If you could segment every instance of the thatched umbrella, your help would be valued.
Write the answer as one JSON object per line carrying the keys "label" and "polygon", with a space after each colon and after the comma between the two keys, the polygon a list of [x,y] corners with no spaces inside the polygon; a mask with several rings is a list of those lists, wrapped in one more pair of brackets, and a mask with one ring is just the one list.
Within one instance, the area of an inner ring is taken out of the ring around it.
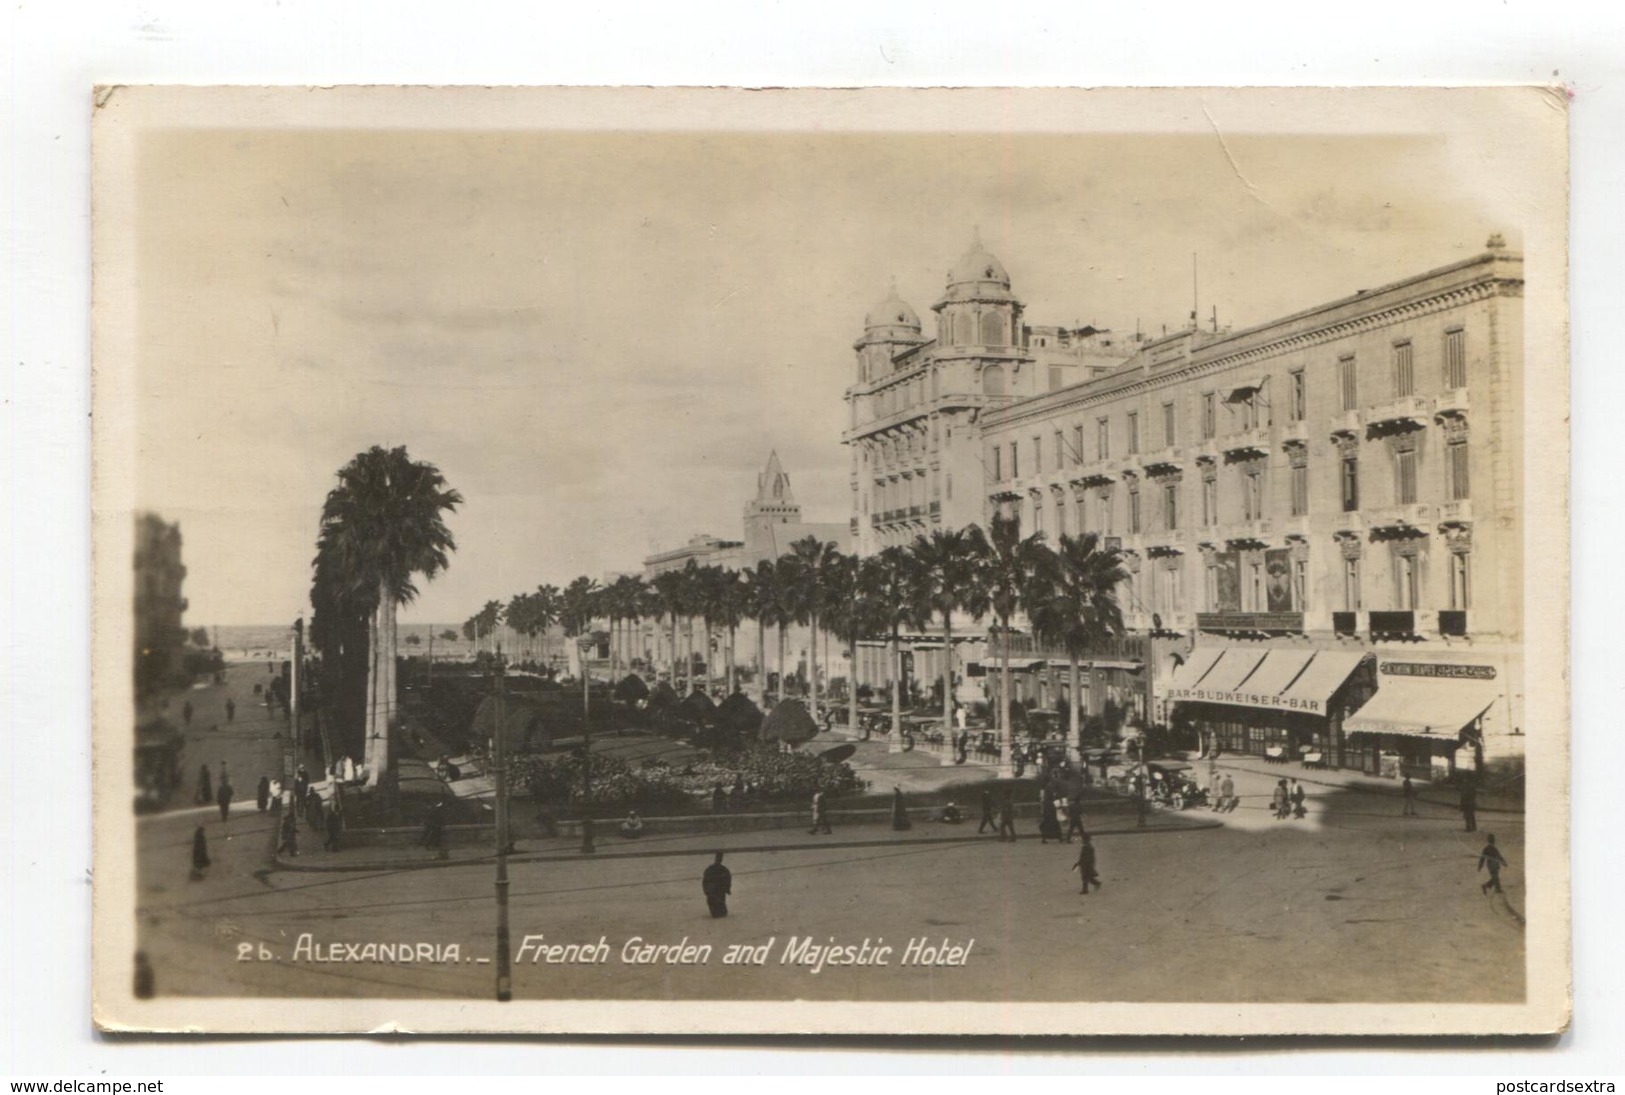
{"label": "thatched umbrella", "polygon": [[796,699],[786,699],[775,706],[763,722],[761,734],[764,739],[782,741],[794,747],[813,738],[818,732],[818,728],[804,704]]}
{"label": "thatched umbrella", "polygon": [[650,697],[650,690],[641,677],[634,673],[626,676],[617,684],[612,697],[622,703],[633,704]]}
{"label": "thatched umbrella", "polygon": [[764,715],[754,702],[742,692],[735,692],[727,697],[718,707],[718,718],[741,735],[754,735],[760,730]]}

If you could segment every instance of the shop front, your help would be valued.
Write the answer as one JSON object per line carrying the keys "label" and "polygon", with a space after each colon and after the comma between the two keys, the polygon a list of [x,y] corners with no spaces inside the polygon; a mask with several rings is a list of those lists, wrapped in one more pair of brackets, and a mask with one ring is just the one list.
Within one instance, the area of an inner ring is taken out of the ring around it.
{"label": "shop front", "polygon": [[1198,646],[1173,674],[1163,697],[1177,720],[1186,721],[1196,730],[1205,752],[1225,752],[1285,760],[1305,760],[1332,768],[1347,765],[1349,753],[1342,720],[1370,694],[1371,660],[1359,651],[1253,646]]}
{"label": "shop front", "polygon": [[1347,720],[1344,727],[1358,755],[1359,767],[1367,773],[1397,779],[1409,775],[1414,780],[1440,780],[1452,776],[1459,767],[1477,768],[1481,765],[1484,715],[1503,697],[1495,666],[1460,662],[1449,663],[1383,658],[1378,666],[1376,694]]}

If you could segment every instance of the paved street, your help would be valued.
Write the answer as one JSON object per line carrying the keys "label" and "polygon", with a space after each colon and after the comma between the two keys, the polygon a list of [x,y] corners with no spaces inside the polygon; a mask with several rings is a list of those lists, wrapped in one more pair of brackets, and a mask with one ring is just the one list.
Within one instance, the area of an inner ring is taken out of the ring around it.
{"label": "paved street", "polygon": [[[515,995],[522,998],[1065,999],[1131,1001],[1510,1001],[1523,992],[1522,822],[1509,815],[1482,817],[1480,834],[1465,834],[1454,811],[1424,803],[1421,818],[1403,818],[1396,798],[1312,785],[1308,820],[1277,822],[1266,811],[1269,776],[1237,771],[1243,806],[1217,829],[1110,833],[1122,819],[1100,819],[1100,891],[1083,898],[1069,869],[1077,847],[1041,846],[1029,820],[1017,845],[974,839],[974,825],[955,827],[955,843],[894,843],[884,826],[838,829],[834,838],[807,838],[798,830],[649,843],[651,855],[566,862],[517,862],[512,869],[512,939],[516,953],[529,933],[543,935],[540,945],[608,942],[608,961],[585,965],[515,965]],[[141,939],[152,960],[161,994],[484,997],[490,993],[495,915],[491,863],[315,873],[271,869],[271,818],[253,810],[251,772],[278,756],[270,722],[239,696],[239,723],[210,733],[209,749],[229,759],[244,809],[223,825],[216,814],[189,809],[139,820]],[[792,936],[895,948],[887,966],[812,968],[780,961]],[[726,921],[708,917],[698,881],[713,846],[729,848],[735,895]],[[714,947],[705,965],[627,964],[621,948],[631,940]],[[1484,832],[1495,831],[1511,864],[1505,898],[1483,896],[1473,869]],[[900,965],[913,938],[972,947],[962,966]],[[412,963],[357,961],[362,951],[330,953],[332,944],[414,944]],[[204,881],[187,881],[190,836],[200,822],[209,834],[214,866]],[[765,966],[736,969],[722,963],[728,945],[768,943]],[[258,958],[262,943],[273,961],[237,961],[243,944]],[[936,838],[946,827],[917,825],[911,836]],[[212,723],[197,691],[195,727]],[[847,844],[856,832],[868,843],[819,849],[819,840]],[[434,961],[421,961],[416,944],[432,944]]]}

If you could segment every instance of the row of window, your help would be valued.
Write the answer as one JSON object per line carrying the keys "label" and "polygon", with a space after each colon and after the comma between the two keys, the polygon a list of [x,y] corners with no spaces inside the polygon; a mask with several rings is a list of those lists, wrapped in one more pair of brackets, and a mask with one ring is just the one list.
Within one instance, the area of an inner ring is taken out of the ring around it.
{"label": "row of window", "polygon": [[[1221,399],[1235,417],[1236,428],[1244,431],[1270,426],[1272,421],[1267,378],[1252,384],[1241,384],[1227,392],[1209,391],[1201,394],[1200,425],[1202,440],[1214,439],[1218,433],[1218,407]],[[1443,383],[1447,389],[1464,388],[1467,383],[1465,331],[1458,328],[1445,332],[1442,356]],[[1415,394],[1415,372],[1412,342],[1408,339],[1392,344],[1391,391],[1395,399]],[[1073,424],[1070,439],[1062,429],[1054,430],[1050,449],[1053,469],[1085,463],[1085,426]],[[1305,421],[1308,414],[1307,374],[1304,367],[1288,372],[1286,409],[1289,422]],[[1358,378],[1355,355],[1349,354],[1338,359],[1339,406],[1345,412],[1359,407]],[[1163,447],[1175,446],[1179,440],[1177,405],[1175,400],[1162,401],[1157,418],[1158,439]],[[1011,441],[1002,452],[996,445],[993,451],[995,481],[1003,480],[1006,458],[1011,479],[1020,477],[1019,443]],[[1099,416],[1095,421],[1093,456],[1095,460],[1110,460],[1113,446],[1110,416]],[[1126,456],[1142,453],[1145,437],[1139,410],[1125,413]],[[1043,436],[1031,438],[1031,467],[1041,471],[1045,468]]]}

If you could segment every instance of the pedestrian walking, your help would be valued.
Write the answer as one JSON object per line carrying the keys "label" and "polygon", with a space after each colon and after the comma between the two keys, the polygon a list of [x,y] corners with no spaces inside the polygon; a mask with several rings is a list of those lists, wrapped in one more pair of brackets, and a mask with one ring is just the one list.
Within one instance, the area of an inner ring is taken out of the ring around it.
{"label": "pedestrian walking", "polygon": [[327,812],[326,819],[326,839],[324,845],[325,850],[331,852],[341,851],[342,842],[343,814],[335,802],[334,807]]}
{"label": "pedestrian walking", "polygon": [[1014,821],[1015,808],[1012,791],[1006,789],[1000,803],[999,810],[999,823],[998,834],[1001,841],[1016,842],[1017,836]]}
{"label": "pedestrian walking", "polygon": [[306,820],[314,832],[320,834],[325,830],[324,817],[324,805],[323,800],[318,790],[313,785],[307,792],[307,799],[305,811]]}
{"label": "pedestrian walking", "polygon": [[296,776],[293,786],[293,804],[296,812],[302,817],[306,806],[306,798],[310,785],[306,769],[301,765],[296,772]]}
{"label": "pedestrian walking", "polygon": [[443,802],[436,802],[430,807],[426,816],[420,844],[427,849],[444,854],[445,824]]}
{"label": "pedestrian walking", "polygon": [[200,766],[200,770],[197,788],[195,795],[195,803],[203,805],[214,803],[213,784],[209,767],[206,763]]}
{"label": "pedestrian walking", "polygon": [[713,864],[707,867],[702,876],[702,891],[706,898],[710,914],[714,918],[722,918],[728,915],[727,900],[731,893],[731,871],[723,865],[724,853],[716,852]]}
{"label": "pedestrian walking", "polygon": [[226,721],[231,724],[234,720],[236,707],[233,699],[228,697],[225,702]]}
{"label": "pedestrian walking", "polygon": [[1290,798],[1286,779],[1279,779],[1272,795],[1272,805],[1275,819],[1279,820],[1286,819],[1290,814]]}
{"label": "pedestrian walking", "polygon": [[1497,893],[1503,893],[1500,878],[1500,869],[1509,864],[1497,847],[1494,834],[1490,834],[1478,860],[1477,870],[1488,870],[1488,880],[1482,884],[1481,891],[1487,894],[1492,889]]}
{"label": "pedestrian walking", "polygon": [[1137,827],[1146,828],[1149,803],[1149,788],[1148,783],[1143,773],[1136,773],[1132,783],[1132,790],[1135,802]]}
{"label": "pedestrian walking", "polygon": [[271,797],[271,784],[268,776],[262,774],[256,788],[256,803],[259,812],[264,813],[268,808]]}
{"label": "pedestrian walking", "polygon": [[1220,797],[1223,804],[1223,812],[1233,812],[1239,804],[1239,800],[1236,795],[1234,781],[1231,776],[1226,775],[1223,779],[1220,789]]}
{"label": "pedestrian walking", "polygon": [[294,857],[298,857],[297,821],[293,809],[287,809],[283,814],[281,825],[280,840],[276,850],[277,854],[286,854]]}
{"label": "pedestrian walking", "polygon": [[182,713],[183,717],[183,722],[186,727],[189,727],[193,717],[194,711],[192,703],[188,700],[183,705]]}
{"label": "pedestrian walking", "polygon": [[1405,774],[1402,783],[1402,788],[1404,800],[1403,816],[1419,816],[1416,807],[1416,798],[1414,786],[1410,774]]}
{"label": "pedestrian walking", "polygon": [[234,793],[232,785],[223,777],[218,788],[216,799],[220,814],[220,818],[223,823],[228,820],[230,807]]}
{"label": "pedestrian walking", "polygon": [[1042,845],[1052,839],[1059,843],[1062,838],[1062,829],[1057,817],[1056,800],[1046,788],[1039,793],[1039,831]]}
{"label": "pedestrian walking", "polygon": [[1081,795],[1074,794],[1067,802],[1066,810],[1068,822],[1065,836],[1066,842],[1070,844],[1074,832],[1087,840],[1087,832],[1084,825]]}
{"label": "pedestrian walking", "polygon": [[1080,894],[1087,894],[1092,886],[1097,891],[1103,886],[1097,870],[1097,859],[1096,850],[1088,833],[1083,833],[1079,856],[1072,868],[1080,873]]}
{"label": "pedestrian walking", "polygon": [[199,825],[195,830],[192,846],[190,879],[195,882],[204,878],[211,863],[208,851],[206,835],[203,826]]}
{"label": "pedestrian walking", "polygon": [[1476,823],[1476,786],[1470,779],[1463,783],[1460,800],[1460,805],[1466,832],[1475,832],[1477,828]]}
{"label": "pedestrian walking", "polygon": [[1214,812],[1220,812],[1224,804],[1221,792],[1222,780],[1215,765],[1210,769],[1209,788],[1210,810]]}
{"label": "pedestrian walking", "polygon": [[812,827],[809,831],[809,835],[816,835],[820,833],[832,836],[832,832],[825,807],[823,791],[815,791],[812,800]]}
{"label": "pedestrian walking", "polygon": [[991,828],[996,834],[1000,831],[995,816],[995,810],[993,797],[990,790],[984,789],[981,793],[980,799],[981,805],[981,820],[977,831],[979,835]]}
{"label": "pedestrian walking", "polygon": [[1304,819],[1306,815],[1306,809],[1305,805],[1306,793],[1301,783],[1297,779],[1291,780],[1290,799],[1293,808],[1292,815],[1294,819]]}
{"label": "pedestrian walking", "polygon": [[891,826],[894,831],[906,831],[912,829],[911,821],[906,809],[903,794],[899,786],[894,785]]}

